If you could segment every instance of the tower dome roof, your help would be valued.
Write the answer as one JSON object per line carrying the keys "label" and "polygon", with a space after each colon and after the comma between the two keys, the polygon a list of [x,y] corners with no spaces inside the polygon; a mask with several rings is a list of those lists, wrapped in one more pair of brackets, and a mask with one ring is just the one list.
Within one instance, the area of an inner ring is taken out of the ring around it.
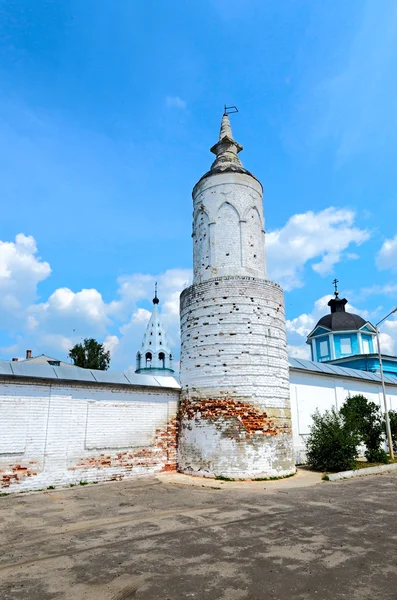
{"label": "tower dome roof", "polygon": [[337,331],[358,330],[366,324],[366,322],[361,316],[343,311],[339,312],[336,312],[323,316],[318,322],[315,327],[321,326],[329,329],[332,331]]}
{"label": "tower dome roof", "polygon": [[211,147],[210,151],[217,156],[210,169],[210,170],[201,177],[200,181],[212,175],[228,172],[242,173],[250,176],[258,181],[252,173],[243,167],[243,166],[237,154],[243,150],[243,148],[239,143],[234,140],[233,136],[227,107],[225,107],[225,111],[222,117],[219,139],[217,143]]}
{"label": "tower dome roof", "polygon": [[330,313],[320,318],[313,330],[308,337],[309,339],[319,326],[320,327],[326,328],[333,332],[342,331],[358,331],[369,322],[359,315],[352,313],[346,312],[345,306],[348,302],[346,298],[340,298],[337,286],[338,280],[334,279],[335,291],[335,297],[330,299],[328,305],[330,308]]}

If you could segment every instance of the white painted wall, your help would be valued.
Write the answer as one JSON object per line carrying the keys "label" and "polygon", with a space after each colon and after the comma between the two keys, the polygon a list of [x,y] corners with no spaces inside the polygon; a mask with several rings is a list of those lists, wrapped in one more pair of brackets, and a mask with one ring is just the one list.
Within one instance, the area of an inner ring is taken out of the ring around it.
{"label": "white painted wall", "polygon": [[[369,400],[379,404],[383,413],[383,398],[381,384],[375,381],[362,381],[351,378],[335,377],[309,372],[304,372],[290,369],[290,392],[293,438],[296,464],[305,464],[305,440],[310,431],[312,421],[311,417],[318,407],[320,414],[334,406],[338,410],[348,397],[358,394],[362,394]],[[389,409],[397,410],[397,386],[388,385],[386,389]]]}
{"label": "white painted wall", "polygon": [[0,379],[0,489],[7,492],[40,489],[52,485],[76,484],[82,481],[99,481],[144,475],[165,470],[176,470],[176,417],[179,394],[179,389],[130,386],[34,381],[20,378],[16,380]]}

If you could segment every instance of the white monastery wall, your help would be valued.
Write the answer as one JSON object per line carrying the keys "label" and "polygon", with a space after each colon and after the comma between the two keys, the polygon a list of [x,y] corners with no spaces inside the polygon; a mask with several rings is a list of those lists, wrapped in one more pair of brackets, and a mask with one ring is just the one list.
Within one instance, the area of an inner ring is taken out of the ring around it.
{"label": "white monastery wall", "polygon": [[288,367],[283,293],[279,285],[263,280],[240,276],[215,278],[188,288],[181,294],[181,379],[182,391],[178,459],[178,468],[184,472],[207,476],[251,477],[283,475],[294,471],[292,439],[290,420]]}
{"label": "white monastery wall", "polygon": [[[321,413],[334,407],[337,411],[348,397],[358,394],[362,394],[369,400],[374,402],[380,406],[383,414],[383,398],[381,384],[375,381],[360,381],[353,378],[333,377],[318,374],[311,372],[303,372],[290,370],[290,393],[294,450],[296,464],[302,464],[306,463],[305,450],[305,440],[310,431],[312,416],[318,407]],[[397,386],[387,385],[386,390],[389,409],[397,410]]]}
{"label": "white monastery wall", "polygon": [[40,489],[53,485],[77,484],[81,481],[89,482],[120,479],[176,469],[176,419],[179,396],[179,389],[171,389],[114,385],[96,385],[72,383],[4,380],[0,382],[0,491],[19,491]]}
{"label": "white monastery wall", "polygon": [[194,284],[216,277],[227,275],[237,275],[266,278],[265,257],[265,239],[262,197],[262,188],[259,182],[252,177],[244,174],[225,173],[205,178],[197,184],[193,192],[194,211],[193,216],[193,248]]}

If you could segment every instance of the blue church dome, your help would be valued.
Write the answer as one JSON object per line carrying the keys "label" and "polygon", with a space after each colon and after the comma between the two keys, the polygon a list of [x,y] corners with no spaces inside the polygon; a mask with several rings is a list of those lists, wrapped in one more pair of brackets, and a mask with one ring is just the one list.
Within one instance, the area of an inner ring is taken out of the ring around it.
{"label": "blue church dome", "polygon": [[345,298],[339,298],[339,293],[336,286],[338,280],[335,280],[335,297],[328,302],[330,309],[330,313],[321,318],[307,338],[307,342],[311,348],[311,356],[313,361],[326,362],[330,362],[350,356],[365,355],[374,353],[374,338],[376,334],[374,326],[359,315],[347,312],[345,307],[348,302]]}

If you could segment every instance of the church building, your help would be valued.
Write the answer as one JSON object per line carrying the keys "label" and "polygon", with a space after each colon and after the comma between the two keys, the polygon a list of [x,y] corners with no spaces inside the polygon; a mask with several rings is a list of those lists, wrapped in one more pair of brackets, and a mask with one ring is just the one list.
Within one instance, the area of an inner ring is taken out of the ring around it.
{"label": "church building", "polygon": [[[335,280],[335,297],[328,302],[330,313],[322,317],[307,337],[307,343],[310,347],[312,361],[333,364],[374,373],[380,372],[380,365],[376,337],[376,327],[359,315],[348,312],[345,307],[348,302],[346,298],[339,298],[339,293],[337,287],[337,280]],[[382,360],[383,370],[386,375],[397,376],[397,357],[382,354]]]}

